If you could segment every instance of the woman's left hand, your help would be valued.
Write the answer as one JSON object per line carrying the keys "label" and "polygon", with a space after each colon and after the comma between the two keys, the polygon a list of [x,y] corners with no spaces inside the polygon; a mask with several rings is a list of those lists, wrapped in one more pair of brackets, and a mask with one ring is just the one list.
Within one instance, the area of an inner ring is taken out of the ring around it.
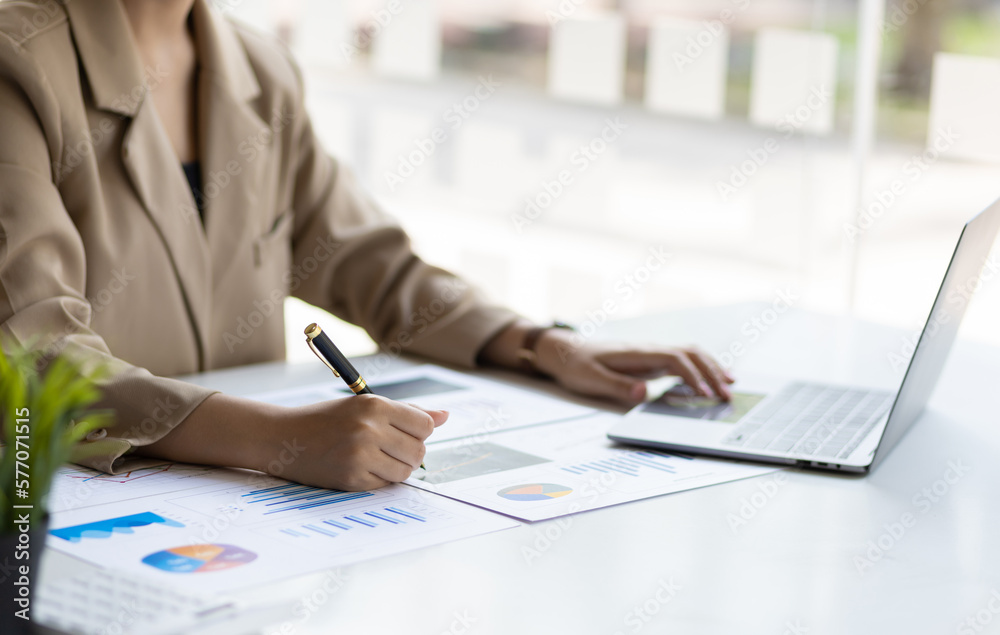
{"label": "woman's left hand", "polygon": [[[623,344],[589,343],[580,334],[567,329],[551,328],[542,332],[534,346],[534,367],[563,386],[580,394],[608,398],[633,406],[646,398],[646,380],[670,375],[679,377],[699,395],[727,400],[732,397],[728,386],[735,380],[713,357],[694,347],[641,347]],[[487,344],[479,356],[482,361],[512,368],[524,367],[518,353],[532,324],[520,320],[503,331]]]}
{"label": "woman's left hand", "polygon": [[727,401],[731,399],[729,385],[735,380],[713,357],[694,347],[641,347],[619,344],[593,344],[579,341],[580,336],[570,331],[550,328],[541,335],[536,346],[535,366],[563,386],[580,394],[610,398],[633,406],[646,398],[646,380],[670,375],[679,377],[700,396],[718,398]]}

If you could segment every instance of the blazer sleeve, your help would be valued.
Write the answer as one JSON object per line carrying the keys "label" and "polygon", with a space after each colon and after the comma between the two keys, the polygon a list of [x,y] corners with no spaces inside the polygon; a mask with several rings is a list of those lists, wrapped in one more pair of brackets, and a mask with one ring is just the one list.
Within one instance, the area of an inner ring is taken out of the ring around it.
{"label": "blazer sleeve", "polygon": [[[487,303],[476,290],[455,275],[426,263],[413,253],[407,234],[363,192],[352,173],[322,150],[303,105],[300,74],[292,143],[294,148],[294,202],[293,264],[290,293],[365,329],[390,355],[412,353],[464,367],[474,367],[479,350],[497,333],[517,319],[515,312]],[[320,264],[315,257],[319,244],[330,247],[320,252],[329,256]]]}
{"label": "blazer sleeve", "polygon": [[114,426],[90,435],[80,463],[112,474],[164,462],[129,456],[131,449],[161,439],[213,392],[181,381],[157,377],[112,355],[105,341],[90,328],[92,307],[86,298],[86,261],[84,245],[54,182],[52,157],[60,155],[62,142],[58,103],[41,70],[27,53],[0,33],[0,341],[30,347],[40,355],[40,366],[59,355],[77,362],[84,372],[103,365],[110,371],[110,378],[102,382],[103,399],[96,407],[113,409],[116,413]]}

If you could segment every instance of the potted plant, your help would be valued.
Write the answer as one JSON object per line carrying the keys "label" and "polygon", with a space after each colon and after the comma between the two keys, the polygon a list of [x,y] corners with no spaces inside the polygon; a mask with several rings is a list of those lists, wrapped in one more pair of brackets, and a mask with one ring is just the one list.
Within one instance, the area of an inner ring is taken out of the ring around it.
{"label": "potted plant", "polygon": [[48,524],[46,501],[56,470],[70,458],[71,453],[89,432],[110,424],[110,412],[90,410],[100,396],[97,382],[104,371],[84,373],[66,358],[58,357],[43,365],[41,355],[24,348],[3,346],[0,350],[0,440],[2,444],[0,463],[0,624],[0,633],[11,634],[30,632],[32,584],[37,583]]}

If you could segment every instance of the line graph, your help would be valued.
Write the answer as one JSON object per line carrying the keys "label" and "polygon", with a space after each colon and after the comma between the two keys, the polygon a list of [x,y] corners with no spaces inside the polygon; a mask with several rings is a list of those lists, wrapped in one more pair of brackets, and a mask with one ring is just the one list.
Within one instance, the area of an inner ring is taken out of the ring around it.
{"label": "line graph", "polygon": [[125,498],[136,498],[163,494],[186,489],[190,478],[207,475],[215,469],[211,467],[171,463],[115,474],[109,474],[81,466],[67,465],[60,468],[55,475],[49,502],[50,512],[64,511],[119,501]]}
{"label": "line graph", "polygon": [[66,474],[67,478],[81,480],[85,482],[96,480],[107,482],[123,484],[130,483],[146,478],[172,471],[176,473],[184,469],[178,469],[178,464],[169,464],[165,465],[130,471],[120,474],[108,474],[84,468],[76,468],[76,473],[72,473]]}

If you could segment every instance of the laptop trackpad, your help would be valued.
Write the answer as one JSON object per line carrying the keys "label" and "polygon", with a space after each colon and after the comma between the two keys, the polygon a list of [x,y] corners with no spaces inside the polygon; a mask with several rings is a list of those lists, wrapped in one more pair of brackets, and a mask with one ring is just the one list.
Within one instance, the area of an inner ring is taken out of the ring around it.
{"label": "laptop trackpad", "polygon": [[[764,393],[734,392],[732,402],[724,402],[716,399],[699,396],[687,385],[681,384],[670,389],[657,399],[641,405],[631,411],[630,417],[640,413],[664,417],[655,428],[660,438],[670,438],[674,442],[696,442],[709,443],[715,440],[720,440],[730,432],[739,420],[765,397]],[[638,421],[652,422],[653,420],[639,416]]]}
{"label": "laptop trackpad", "polygon": [[663,393],[658,399],[646,403],[638,407],[637,411],[646,413],[712,421],[723,423],[736,423],[766,396],[762,394],[739,392],[733,393],[732,401],[727,402],[698,395],[686,384],[680,384]]}

